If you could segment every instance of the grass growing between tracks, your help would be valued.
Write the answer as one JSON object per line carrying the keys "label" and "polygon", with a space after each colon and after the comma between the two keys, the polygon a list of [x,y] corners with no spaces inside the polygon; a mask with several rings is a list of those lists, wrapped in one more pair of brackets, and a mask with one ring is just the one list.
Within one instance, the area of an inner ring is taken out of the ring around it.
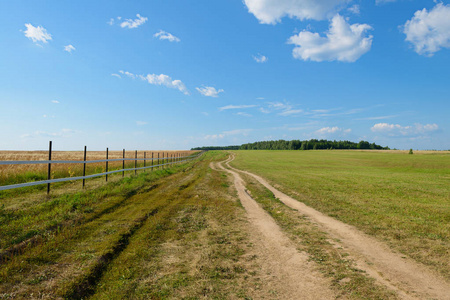
{"label": "grass growing between tracks", "polygon": [[236,158],[231,164],[239,169],[247,170],[266,178],[276,187],[292,197],[326,214],[356,227],[369,234],[387,241],[392,247],[413,258],[432,267],[448,279],[450,275],[450,211],[450,155],[446,152],[440,153],[407,155],[403,153],[360,151],[237,151]]}
{"label": "grass growing between tracks", "polygon": [[320,272],[332,279],[332,287],[337,291],[337,298],[352,299],[398,299],[395,295],[384,287],[377,285],[374,279],[368,277],[357,268],[351,260],[346,259],[347,254],[341,248],[336,248],[330,240],[326,233],[322,232],[305,217],[300,215],[296,210],[290,208],[274,197],[273,193],[263,186],[253,178],[245,174],[241,174],[246,183],[246,187],[251,195],[274,219],[277,223],[295,244],[299,250],[308,253],[311,260],[315,262]]}
{"label": "grass growing between tracks", "polygon": [[199,161],[156,172],[144,174],[115,182],[86,192],[63,194],[35,199],[37,203],[4,209],[8,215],[0,224],[9,232],[3,241],[5,249],[17,246],[24,232],[18,232],[22,224],[28,229],[36,228],[35,240],[5,254],[0,263],[0,299],[58,298],[75,299],[122,299],[126,298],[141,299],[193,299],[205,297],[216,298],[248,298],[248,290],[258,288],[257,266],[245,255],[251,247],[246,239],[244,213],[228,185],[226,177],[208,167],[210,161],[224,158],[224,154],[207,153]]}

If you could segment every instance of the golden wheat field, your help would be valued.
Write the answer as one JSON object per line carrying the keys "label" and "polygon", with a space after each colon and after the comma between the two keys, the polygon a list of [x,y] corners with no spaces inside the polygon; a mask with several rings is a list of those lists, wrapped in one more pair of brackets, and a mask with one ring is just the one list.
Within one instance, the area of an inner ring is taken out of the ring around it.
{"label": "golden wheat field", "polygon": [[[0,186],[5,185],[46,179],[48,164],[23,164],[21,165],[0,165]],[[43,161],[48,160],[48,151],[0,151],[0,161]],[[144,152],[147,158],[146,167],[152,164],[152,154],[154,159],[153,164],[158,164],[158,156],[161,164],[163,155],[165,159],[178,156],[187,156],[197,151],[174,151],[152,150],[142,150],[137,153],[139,158],[144,158]],[[51,177],[55,178],[82,176],[83,164],[69,164],[59,163],[51,165]],[[83,151],[52,151],[52,160],[74,160],[83,161],[84,155]],[[88,163],[86,169],[86,175],[105,172],[106,168],[106,162],[99,163]],[[106,159],[106,151],[87,151],[86,160],[99,160]],[[122,159],[123,155],[123,151],[109,151],[108,159]],[[115,162],[109,162],[108,167],[109,171],[122,168],[122,160]],[[125,151],[125,158],[135,158],[135,151]],[[135,163],[134,161],[125,161],[125,168],[133,168]],[[137,161],[137,167],[144,167],[144,161]]]}

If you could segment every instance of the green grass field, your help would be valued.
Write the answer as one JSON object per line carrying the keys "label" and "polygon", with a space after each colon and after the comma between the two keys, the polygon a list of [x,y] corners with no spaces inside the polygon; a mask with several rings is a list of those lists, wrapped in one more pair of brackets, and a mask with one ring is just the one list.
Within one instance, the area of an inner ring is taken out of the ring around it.
{"label": "green grass field", "polygon": [[113,178],[107,185],[102,178],[88,181],[86,190],[80,190],[79,185],[74,189],[67,185],[55,187],[49,196],[42,192],[10,195],[1,199],[3,203],[0,207],[0,299],[169,299],[198,299],[202,298],[223,299],[237,298],[250,299],[247,293],[262,289],[259,268],[251,254],[252,246],[247,237],[244,210],[236,200],[235,193],[226,176],[209,168],[210,161],[226,159],[226,152],[204,154],[200,159],[161,170],[141,172],[136,176]]}
{"label": "green grass field", "polygon": [[437,153],[423,153],[411,155],[399,152],[341,151],[235,151],[237,157],[231,164],[240,169],[246,170],[262,176],[285,193],[326,214],[358,228],[369,234],[386,241],[394,248],[416,260],[431,266],[445,277],[450,279],[450,156],[449,152]]}
{"label": "green grass field", "polygon": [[[215,151],[205,153],[198,160],[144,173],[112,176],[108,184],[101,178],[87,180],[87,189],[80,191],[80,182],[54,186],[50,195],[41,190],[29,190],[22,193],[1,193],[0,202],[0,299],[58,298],[73,299],[203,299],[273,299],[284,286],[272,287],[270,279],[262,269],[263,261],[269,259],[253,242],[246,213],[237,196],[231,176],[210,168],[210,162],[225,160],[227,152]],[[433,268],[448,278],[449,220],[449,155],[428,155],[346,151],[237,151],[235,166],[264,176],[280,189],[315,208],[389,242],[393,247]],[[307,253],[323,274],[331,280],[332,288],[336,295],[348,299],[396,299],[395,293],[380,285],[356,268],[343,249],[335,249],[316,225],[274,198],[272,193],[248,176],[244,176],[248,189],[256,200],[278,223],[297,248]]]}

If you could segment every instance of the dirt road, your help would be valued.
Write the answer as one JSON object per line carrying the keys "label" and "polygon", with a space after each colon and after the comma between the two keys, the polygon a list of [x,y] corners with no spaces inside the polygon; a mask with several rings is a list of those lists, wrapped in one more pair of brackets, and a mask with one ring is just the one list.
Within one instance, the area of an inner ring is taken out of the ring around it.
{"label": "dirt road", "polygon": [[231,174],[234,178],[234,183],[240,200],[247,212],[251,227],[249,229],[259,253],[258,256],[263,258],[261,262],[262,266],[269,278],[264,281],[274,285],[274,289],[278,291],[277,299],[335,299],[334,292],[329,288],[330,284],[329,280],[324,278],[314,267],[313,263],[308,261],[308,255],[304,253],[299,252],[293,244],[271,217],[257,204],[245,190],[244,182],[237,172],[224,168],[221,162],[216,165],[211,164],[211,168],[223,170]]}
{"label": "dirt road", "polygon": [[273,220],[246,192],[244,183],[238,172],[242,172],[254,178],[268,189],[281,201],[288,206],[307,216],[320,226],[322,230],[328,233],[336,247],[341,247],[345,249],[356,263],[358,268],[364,271],[379,283],[394,291],[403,299],[450,299],[450,286],[446,281],[425,267],[402,255],[394,252],[385,244],[365,234],[353,227],[336,220],[321,213],[290,197],[276,189],[260,176],[233,168],[229,164],[235,157],[231,157],[223,163],[229,168],[225,169],[221,163],[217,165],[234,176],[234,183],[243,205],[247,211],[252,224],[259,230],[268,244],[268,254],[278,258],[273,266],[283,266],[276,271],[281,273],[282,277],[287,279],[287,285],[291,288],[297,285],[302,291],[303,300],[305,291],[315,299],[333,298],[332,293],[326,289],[326,280],[314,273],[313,267],[306,262],[306,255],[296,251],[287,238]]}

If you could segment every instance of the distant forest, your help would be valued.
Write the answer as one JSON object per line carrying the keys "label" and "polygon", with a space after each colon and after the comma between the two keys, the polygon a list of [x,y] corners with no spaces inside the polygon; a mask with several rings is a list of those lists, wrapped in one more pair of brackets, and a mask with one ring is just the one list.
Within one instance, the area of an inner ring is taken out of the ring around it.
{"label": "distant forest", "polygon": [[285,141],[287,140],[267,141],[262,141],[253,143],[249,143],[238,146],[210,146],[193,148],[190,150],[315,150],[338,149],[357,149],[380,150],[389,150],[389,147],[383,147],[374,143],[370,143],[366,141],[361,141],[357,143],[349,141],[335,141],[311,139],[303,141],[297,140]]}

